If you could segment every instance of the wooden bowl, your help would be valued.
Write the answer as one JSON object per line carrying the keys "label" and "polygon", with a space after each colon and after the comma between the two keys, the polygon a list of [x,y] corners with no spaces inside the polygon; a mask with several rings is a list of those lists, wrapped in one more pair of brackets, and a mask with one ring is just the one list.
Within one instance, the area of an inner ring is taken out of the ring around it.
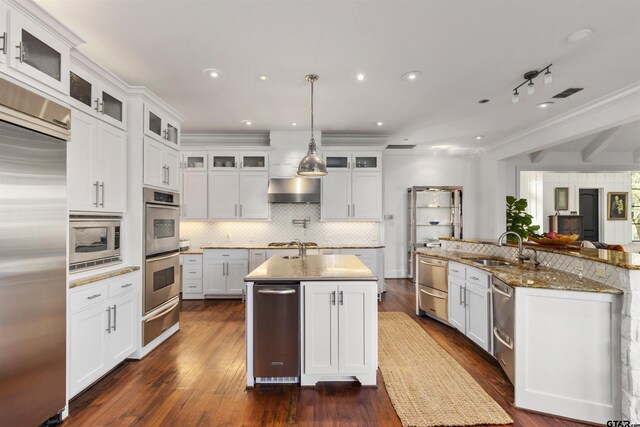
{"label": "wooden bowl", "polygon": [[559,234],[557,238],[552,239],[548,238],[538,238],[530,236],[529,240],[542,245],[552,245],[557,246],[566,245],[571,243],[577,240],[579,236],[578,234],[565,235]]}

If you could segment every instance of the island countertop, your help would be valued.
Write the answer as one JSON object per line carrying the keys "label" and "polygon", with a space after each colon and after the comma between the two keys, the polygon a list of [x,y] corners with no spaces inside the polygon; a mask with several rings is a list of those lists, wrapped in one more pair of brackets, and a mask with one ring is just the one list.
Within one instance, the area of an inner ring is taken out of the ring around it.
{"label": "island countertop", "polygon": [[245,277],[245,282],[304,281],[376,281],[377,277],[354,255],[307,255],[306,259],[287,259],[282,256],[273,256]]}

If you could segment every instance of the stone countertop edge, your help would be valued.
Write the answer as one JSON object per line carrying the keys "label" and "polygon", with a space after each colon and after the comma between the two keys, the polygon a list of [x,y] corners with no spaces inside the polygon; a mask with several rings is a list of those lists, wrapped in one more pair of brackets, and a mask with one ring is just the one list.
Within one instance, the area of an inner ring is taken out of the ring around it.
{"label": "stone countertop edge", "polygon": [[[534,249],[537,251],[553,253],[581,258],[587,260],[603,263],[630,270],[640,270],[640,253],[635,253],[616,251],[601,249],[580,248],[579,250],[570,250],[558,248],[557,249],[548,246],[542,247],[534,243],[525,243],[524,247],[528,249]],[[461,239],[444,237],[439,239],[442,240],[456,242],[497,245],[496,242],[482,239]],[[513,247],[517,247],[517,244],[505,244],[505,246]]]}
{"label": "stone countertop edge", "polygon": [[[297,246],[274,246],[251,244],[215,244],[211,245],[201,246],[201,250],[212,249],[282,249],[297,249]],[[380,249],[386,246],[378,244],[367,245],[345,244],[339,245],[329,245],[307,246],[307,249]],[[188,252],[186,251],[182,253]]]}
{"label": "stone countertop edge", "polygon": [[199,255],[203,254],[203,249],[188,249],[190,250],[181,251],[180,254],[181,255],[200,254]]}
{"label": "stone countertop edge", "polygon": [[509,285],[516,287],[534,288],[560,290],[585,292],[619,294],[623,294],[623,290],[585,278],[580,279],[577,275],[543,266],[536,268],[532,264],[518,265],[514,267],[487,267],[473,262],[468,258],[497,259],[501,258],[479,254],[455,251],[434,250],[428,251],[415,251],[423,255],[460,263],[488,272]]}
{"label": "stone countertop edge", "polygon": [[250,273],[244,278],[244,282],[293,282],[324,281],[377,281],[377,277],[354,255],[308,255],[306,260],[298,259],[286,259],[278,255],[272,257]]}
{"label": "stone countertop edge", "polygon": [[69,283],[69,287],[70,289],[78,287],[99,281],[118,276],[130,273],[141,269],[139,266],[130,266],[128,267],[124,267],[116,270],[87,277],[80,279],[74,280]]}

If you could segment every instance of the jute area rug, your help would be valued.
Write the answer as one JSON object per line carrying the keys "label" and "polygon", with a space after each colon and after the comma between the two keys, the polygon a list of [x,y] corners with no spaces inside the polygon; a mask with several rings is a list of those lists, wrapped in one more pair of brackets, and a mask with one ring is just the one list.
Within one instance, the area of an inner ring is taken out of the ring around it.
{"label": "jute area rug", "polygon": [[386,388],[395,409],[404,426],[463,426],[483,424],[508,424],[513,422],[499,404],[492,399],[470,375],[412,319],[404,313],[394,312],[379,312],[379,368],[382,374]]}

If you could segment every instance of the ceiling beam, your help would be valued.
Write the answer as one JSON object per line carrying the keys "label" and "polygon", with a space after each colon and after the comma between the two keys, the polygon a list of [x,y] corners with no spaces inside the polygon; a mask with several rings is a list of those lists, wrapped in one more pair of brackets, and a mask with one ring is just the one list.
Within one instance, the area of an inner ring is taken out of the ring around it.
{"label": "ceiling beam", "polygon": [[540,163],[549,152],[549,150],[539,150],[529,154],[530,159],[532,163]]}
{"label": "ceiling beam", "polygon": [[633,161],[636,163],[640,163],[640,148],[639,148],[633,151]]}
{"label": "ceiling beam", "polygon": [[610,146],[613,141],[612,137],[621,126],[617,126],[603,131],[599,133],[595,139],[583,150],[582,154],[582,158],[584,162],[591,162],[598,156],[607,148]]}

